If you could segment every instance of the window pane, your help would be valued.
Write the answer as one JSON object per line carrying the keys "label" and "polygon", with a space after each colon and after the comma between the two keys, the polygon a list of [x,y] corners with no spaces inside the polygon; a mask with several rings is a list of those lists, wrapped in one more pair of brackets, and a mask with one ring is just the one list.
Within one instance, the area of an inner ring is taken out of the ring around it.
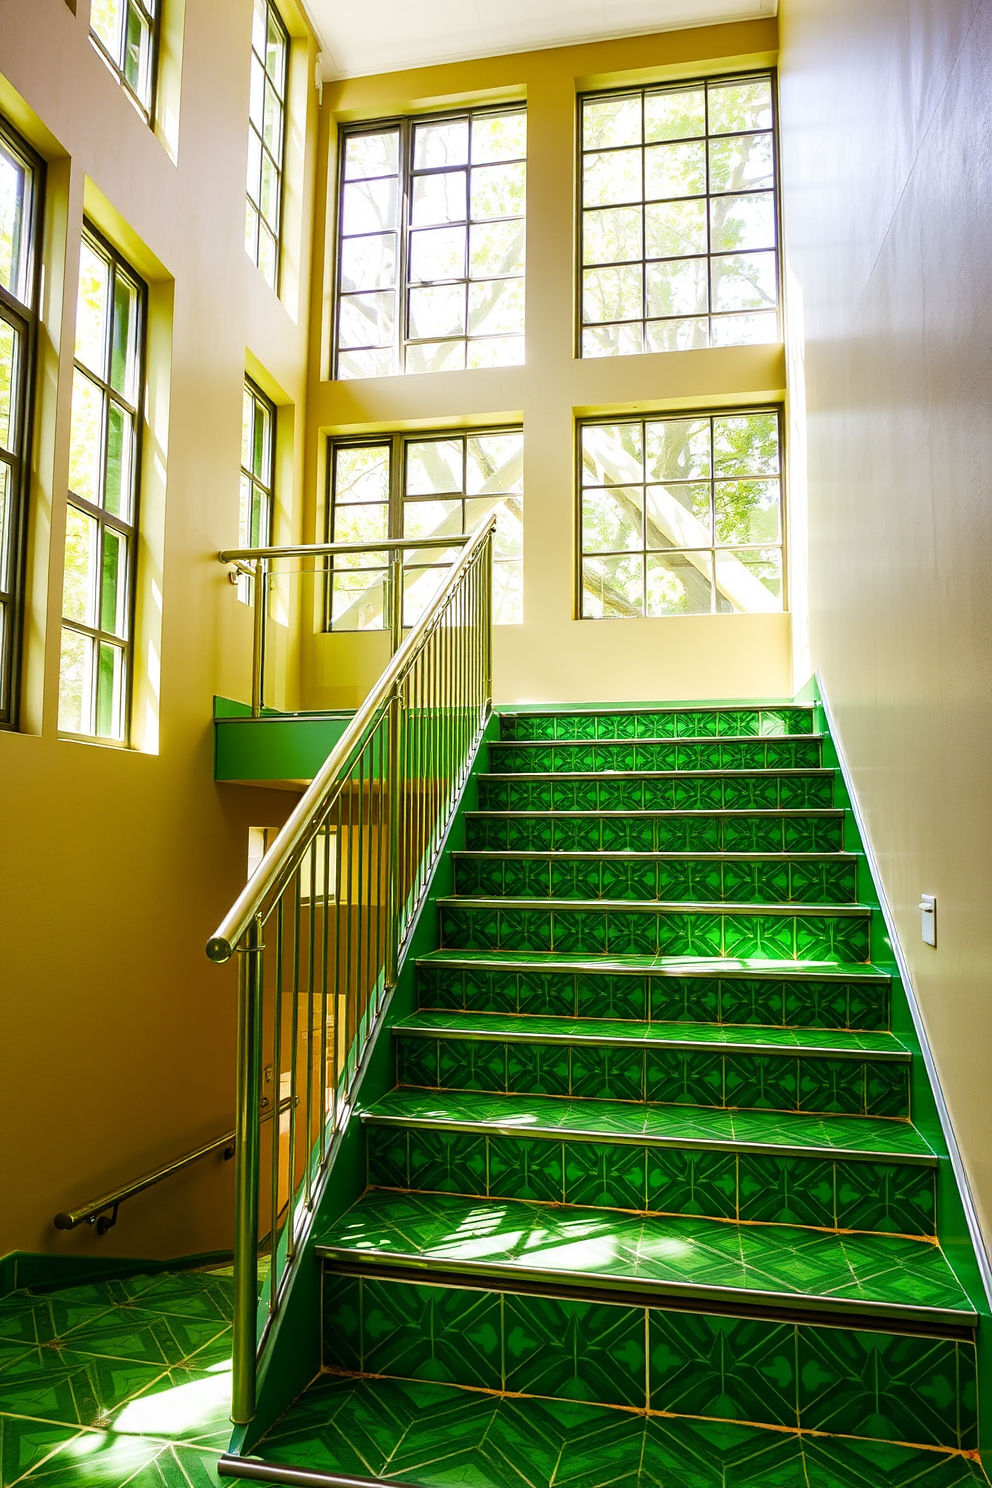
{"label": "window pane", "polygon": [[419,124],[414,126],[414,170],[467,164],[469,147],[469,119],[441,120]]}
{"label": "window pane", "polygon": [[[388,507],[380,504],[355,504],[338,505],[334,511],[333,542],[382,542],[388,537]],[[360,561],[362,567],[367,568],[385,560],[384,556],[362,555]]]}
{"label": "window pane", "polygon": [[705,258],[669,260],[648,264],[646,270],[647,309],[649,316],[690,316],[708,309],[707,262]]}
{"label": "window pane", "polygon": [[718,550],[715,557],[716,569],[717,607],[721,612],[763,613],[779,611],[782,607],[781,553],[776,549],[763,550],[759,549],[734,553]]}
{"label": "window pane", "polygon": [[686,139],[701,136],[705,133],[705,92],[701,86],[685,89],[679,89],[654,94],[648,93],[644,99],[645,122],[645,140],[649,143],[653,142]]}
{"label": "window pane", "polygon": [[424,342],[412,344],[406,349],[406,373],[419,373],[463,370],[465,365],[465,342],[461,339],[439,342]]}
{"label": "window pane", "polygon": [[285,34],[277,19],[271,3],[268,8],[265,62],[267,72],[282,93],[285,84],[286,46]]}
{"label": "window pane", "polygon": [[470,335],[500,335],[524,332],[524,281],[520,279],[504,279],[470,284],[469,288],[468,311],[468,327]]}
{"label": "window pane", "polygon": [[494,541],[494,556],[496,560],[516,559],[523,556],[523,505],[520,497],[487,497],[470,499],[465,502],[465,514],[464,529],[467,533],[473,531],[494,512],[497,517]]}
{"label": "window pane", "polygon": [[414,288],[409,291],[409,334],[411,338],[431,339],[451,335],[461,335],[465,332],[466,292],[464,282],[456,284]]}
{"label": "window pane", "polygon": [[31,297],[26,279],[30,255],[30,237],[28,220],[30,183],[26,167],[0,140],[0,284],[24,304]]}
{"label": "window pane", "polygon": [[17,409],[19,348],[20,338],[14,326],[0,318],[0,447],[10,452],[15,449],[17,437],[16,423]]}
{"label": "window pane", "polygon": [[645,178],[645,198],[650,199],[689,197],[706,192],[706,158],[705,145],[701,142],[657,144],[644,149]]}
{"label": "window pane", "polygon": [[711,142],[709,150],[710,190],[719,193],[772,187],[774,183],[774,172],[772,134],[725,139]]}
{"label": "window pane", "polygon": [[104,532],[100,613],[100,629],[123,639],[127,637],[127,621],[126,616],[128,557],[126,536],[107,527]]}
{"label": "window pane", "polygon": [[642,178],[642,150],[634,149],[586,156],[583,169],[583,205],[587,207],[606,206],[640,201],[643,197]]}
{"label": "window pane", "polygon": [[583,484],[604,485],[624,485],[641,482],[643,478],[641,425],[637,423],[585,426],[582,433]]}
{"label": "window pane", "polygon": [[461,500],[433,501],[416,500],[404,502],[403,519],[403,538],[416,538],[459,535],[463,532],[462,520],[463,514]]}
{"label": "window pane", "polygon": [[643,545],[643,492],[641,488],[613,487],[609,489],[585,489],[582,500],[582,546],[585,553],[620,552],[626,550],[639,550]]}
{"label": "window pane", "polygon": [[646,465],[648,479],[661,482],[706,479],[710,477],[710,419],[705,418],[671,419],[648,423],[646,427]]}
{"label": "window pane", "polygon": [[[8,591],[12,587],[10,571],[12,526],[13,482],[12,471],[6,463],[0,462],[0,590]],[[3,642],[6,630],[0,637],[0,654],[2,654]]]}
{"label": "window pane", "polygon": [[647,561],[647,612],[649,616],[710,613],[712,606],[712,558],[709,552],[670,552],[663,554],[651,554]]}
{"label": "window pane", "polygon": [[611,268],[592,269],[583,271],[583,313],[586,322],[602,322],[641,318],[643,314],[643,271],[640,264]]}
{"label": "window pane", "polygon": [[591,210],[585,213],[583,219],[583,261],[588,264],[609,264],[635,259],[639,260],[643,255],[642,228],[642,207],[634,206]]}
{"label": "window pane", "polygon": [[682,318],[659,321],[649,321],[646,326],[647,350],[654,352],[680,351],[703,348],[716,343],[711,337],[709,320],[702,318]]}
{"label": "window pane", "polygon": [[477,116],[472,120],[471,151],[473,164],[481,164],[523,158],[526,152],[527,118],[525,111],[515,113]]}
{"label": "window pane", "polygon": [[639,354],[644,350],[642,324],[638,323],[631,325],[594,326],[583,331],[582,346],[582,357]]}
{"label": "window pane", "polygon": [[467,215],[466,172],[460,170],[415,178],[413,185],[412,212],[411,220],[413,226],[442,224],[450,222],[464,221]]}
{"label": "window pane", "polygon": [[494,492],[508,492],[523,493],[523,434],[518,432],[469,437],[467,441],[467,457],[466,492],[475,495]]}
{"label": "window pane", "polygon": [[111,385],[115,391],[121,393],[133,407],[137,400],[137,371],[138,361],[136,340],[138,327],[138,299],[136,287],[130,283],[119,272],[115,275],[110,378]]}
{"label": "window pane", "polygon": [[334,502],[359,502],[388,501],[389,491],[390,448],[387,444],[346,448],[338,448],[335,453]]}
{"label": "window pane", "polygon": [[733,81],[709,84],[709,126],[712,134],[725,134],[740,130],[768,129],[772,122],[771,80],[766,77],[737,82]]}
{"label": "window pane", "polygon": [[374,233],[386,229],[394,229],[397,225],[397,183],[395,179],[386,178],[348,184],[344,187],[342,213],[342,230],[347,235]]}
{"label": "window pane", "polygon": [[773,248],[776,242],[774,199],[770,192],[757,194],[719,197],[710,201],[712,251]]}
{"label": "window pane", "polygon": [[752,480],[748,481],[717,482],[715,487],[716,541],[724,545],[775,543],[779,542],[779,484],[777,480]]}
{"label": "window pane", "polygon": [[412,234],[410,240],[410,277],[412,282],[428,282],[465,277],[467,232],[464,226],[416,231]]}
{"label": "window pane", "polygon": [[469,236],[469,277],[480,279],[514,275],[523,271],[525,256],[525,230],[523,222],[497,222],[471,226]]}
{"label": "window pane", "polygon": [[343,240],[341,252],[341,290],[346,291],[370,290],[394,286],[396,276],[396,234],[388,233]]}
{"label": "window pane", "polygon": [[700,201],[678,201],[650,204],[645,207],[645,245],[647,257],[679,257],[707,252],[707,235],[706,202]]}
{"label": "window pane", "polygon": [[83,373],[77,368],[74,373],[71,410],[69,473],[69,486],[72,491],[97,505],[101,502],[104,393]]}
{"label": "window pane", "polygon": [[387,348],[379,350],[340,351],[338,361],[338,374],[341,379],[372,377],[393,375],[396,370],[396,357],[394,349]]}
{"label": "window pane", "polygon": [[146,107],[150,103],[151,91],[151,32],[146,19],[131,5],[128,15],[123,69],[125,78],[132,90]]}
{"label": "window pane", "polygon": [[583,615],[590,618],[634,618],[643,615],[643,558],[639,555],[585,558],[582,563]]}
{"label": "window pane", "polygon": [[240,492],[239,545],[243,547],[255,546],[252,540],[253,484],[249,476],[242,473],[240,484]]}
{"label": "window pane", "polygon": [[125,667],[123,649],[102,641],[99,645],[96,709],[96,733],[98,737],[121,739],[123,735]]}
{"label": "window pane", "polygon": [[395,175],[398,170],[399,132],[394,130],[386,133],[365,135],[350,135],[345,137],[345,156],[344,175],[346,180],[355,180],[378,176]]}
{"label": "window pane", "polygon": [[710,487],[708,482],[649,486],[646,492],[646,545],[648,549],[687,548],[712,544],[710,508]]}
{"label": "window pane", "polygon": [[81,245],[76,320],[76,358],[99,377],[104,378],[107,372],[107,350],[110,309],[110,265],[85,239]]}
{"label": "window pane", "polygon": [[778,319],[776,310],[748,314],[724,315],[714,319],[710,329],[712,346],[769,344],[778,341]]}
{"label": "window pane", "polygon": [[583,148],[596,150],[619,146],[640,144],[642,137],[642,116],[641,99],[638,95],[633,97],[610,98],[602,101],[586,100],[583,107]]}
{"label": "window pane", "polygon": [[99,541],[99,522],[70,503],[67,507],[62,611],[64,618],[95,627],[97,620]]}
{"label": "window pane", "polygon": [[526,165],[522,163],[495,165],[473,168],[471,175],[471,215],[474,220],[481,220],[521,216],[525,209]]}
{"label": "window pane", "polygon": [[333,628],[341,630],[357,630],[382,629],[384,625],[385,595],[386,585],[382,574],[359,571],[341,571],[336,567],[332,577],[331,600],[331,619]]}
{"label": "window pane", "polygon": [[447,575],[448,568],[439,566],[404,571],[404,589],[403,622],[405,626],[411,626],[415,624],[441,587]]}
{"label": "window pane", "polygon": [[125,0],[92,0],[90,18],[90,27],[113,58],[120,58],[125,14]]}
{"label": "window pane", "polygon": [[411,442],[406,446],[406,494],[415,495],[463,491],[463,444],[461,439],[435,440]]}
{"label": "window pane", "polygon": [[494,337],[475,339],[468,341],[466,363],[469,368],[477,368],[521,365],[525,359],[524,336],[516,337]]}
{"label": "window pane", "polygon": [[714,310],[740,310],[761,309],[773,306],[777,303],[776,256],[773,251],[716,258],[712,259],[712,297]]}
{"label": "window pane", "polygon": [[132,516],[133,463],[133,426],[131,418],[119,405],[111,402],[108,411],[106,476],[104,504],[107,511],[129,522]]}
{"label": "window pane", "polygon": [[93,662],[94,643],[86,636],[72,630],[62,629],[59,686],[59,728],[67,732],[89,734],[93,728],[90,713],[90,700],[92,696]]}
{"label": "window pane", "polygon": [[779,426],[777,414],[773,412],[754,414],[717,416],[714,420],[714,468],[717,475],[771,475],[779,472]]}
{"label": "window pane", "polygon": [[393,291],[352,295],[340,299],[339,342],[342,347],[374,346],[388,344],[393,340],[395,296]]}
{"label": "window pane", "polygon": [[264,118],[262,134],[265,145],[278,161],[282,156],[283,108],[272,85],[267,82],[265,90]]}

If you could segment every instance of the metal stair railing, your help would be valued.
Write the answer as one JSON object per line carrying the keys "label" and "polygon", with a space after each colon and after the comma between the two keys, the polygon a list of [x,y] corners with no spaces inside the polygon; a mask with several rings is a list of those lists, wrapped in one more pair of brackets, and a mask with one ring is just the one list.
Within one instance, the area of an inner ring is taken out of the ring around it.
{"label": "metal stair railing", "polygon": [[[215,963],[240,958],[236,1135],[235,1278],[232,1419],[242,1425],[254,1416],[258,1350],[280,1307],[313,1217],[338,1134],[344,1132],[367,1052],[399,969],[462,789],[492,710],[492,547],[495,517],[472,533],[442,587],[399,648],[205,949]],[[270,1264],[264,1309],[259,1309],[259,1237],[268,1237]],[[276,1102],[281,1114],[262,1141],[263,1112]],[[394,628],[399,625],[399,583],[393,589]]]}

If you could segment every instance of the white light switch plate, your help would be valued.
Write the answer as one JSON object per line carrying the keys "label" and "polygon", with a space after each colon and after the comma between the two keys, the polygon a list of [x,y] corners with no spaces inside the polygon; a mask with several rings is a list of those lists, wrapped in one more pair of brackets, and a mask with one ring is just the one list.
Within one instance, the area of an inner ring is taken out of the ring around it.
{"label": "white light switch plate", "polygon": [[936,895],[921,894],[919,908],[921,912],[921,933],[924,944],[936,947]]}

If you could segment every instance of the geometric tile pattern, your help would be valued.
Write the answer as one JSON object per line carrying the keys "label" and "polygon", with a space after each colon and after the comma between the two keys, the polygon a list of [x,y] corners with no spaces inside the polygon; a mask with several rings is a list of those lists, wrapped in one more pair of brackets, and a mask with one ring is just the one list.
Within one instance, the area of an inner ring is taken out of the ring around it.
{"label": "geometric tile pattern", "polygon": [[669,742],[592,743],[575,742],[558,744],[522,743],[495,743],[490,746],[490,766],[493,773],[593,773],[601,771],[712,771],[817,769],[821,764],[821,741],[817,737],[800,739]]}
{"label": "geometric tile pattern", "polygon": [[889,1027],[889,979],[876,974],[872,980],[840,976],[826,980],[813,969],[786,977],[770,974],[766,964],[762,976],[749,975],[746,965],[727,966],[722,975],[714,965],[709,975],[677,975],[670,971],[657,973],[629,964],[623,969],[601,969],[589,959],[571,968],[566,962],[547,968],[536,960],[517,965],[477,955],[466,962],[453,953],[434,953],[417,964],[417,979],[420,1008],[560,1016],[628,1018],[640,1021],[697,1022],[834,1029],[883,1030]]}
{"label": "geometric tile pattern", "polygon": [[715,854],[703,856],[602,853],[458,853],[454,854],[455,893],[469,896],[582,900],[611,900],[823,904],[855,903],[857,897],[857,858],[853,855],[754,856]]}
{"label": "geometric tile pattern", "polygon": [[[557,1036],[537,1029],[504,1042],[495,1029],[486,1037],[428,1037],[404,1024],[395,1030],[398,1085],[447,1090],[513,1093],[728,1108],[895,1117],[908,1115],[908,1063],[854,1055],[854,1049],[839,1051],[839,1058],[817,1051],[797,1055],[795,1047],[773,1045],[772,1036],[795,1037],[795,1030],[763,1029],[765,1047],[724,1051],[716,1039],[692,1041],[687,1036],[700,1025],[679,1025],[680,1043],[659,1037],[651,1040],[658,1047],[647,1047],[633,1036],[611,1044],[568,1043],[568,1022]],[[629,1025],[645,1034],[661,1034],[664,1025]],[[725,1026],[712,1033],[741,1033],[747,1030]],[[873,1035],[846,1035],[853,1040],[866,1040]],[[458,1015],[422,1014],[423,1019]],[[751,1045],[762,1036],[751,1031]]]}
{"label": "geometric tile pattern", "polygon": [[595,740],[739,737],[778,737],[813,733],[813,713],[811,708],[788,708],[747,708],[679,709],[567,713],[503,713],[500,720],[502,740]]}
{"label": "geometric tile pattern", "polygon": [[511,1287],[514,1274],[569,1287],[582,1277],[663,1297],[683,1294],[718,1301],[731,1289],[745,1300],[825,1306],[854,1315],[863,1312],[966,1326],[975,1316],[940,1248],[926,1240],[879,1234],[838,1234],[789,1225],[740,1225],[697,1216],[647,1216],[594,1208],[583,1209],[516,1199],[493,1202],[454,1195],[369,1190],[343,1217],[318,1231],[318,1251],[335,1259],[434,1268],[435,1276],[467,1269],[475,1275],[499,1276]]}
{"label": "geometric tile pattern", "polygon": [[24,1289],[0,1299],[0,1481],[5,1487],[104,1488],[217,1484],[216,1465],[230,1438],[230,1375],[233,1280],[229,1268],[138,1276],[58,1289]]}
{"label": "geometric tile pattern", "polygon": [[585,903],[554,900],[545,905],[527,900],[461,900],[450,898],[439,901],[441,944],[450,949],[622,956],[723,957],[834,962],[867,962],[869,953],[869,911],[768,906],[761,909],[724,904],[707,911],[683,905],[656,906],[618,902]]}
{"label": "geometric tile pattern", "polygon": [[256,1457],[305,1469],[445,1488],[463,1484],[479,1488],[602,1488],[739,1488],[760,1484],[767,1488],[920,1488],[961,1488],[987,1482],[978,1462],[961,1455],[872,1441],[854,1441],[710,1420],[696,1420],[612,1409],[567,1399],[501,1396],[425,1381],[356,1379],[326,1374],[303,1395],[256,1449]]}
{"label": "geometric tile pattern", "polygon": [[833,808],[833,772],[825,769],[789,772],[753,771],[722,774],[717,772],[571,776],[486,774],[479,777],[479,808],[484,811],[536,812],[685,811],[741,811],[824,808]]}
{"label": "geometric tile pattern", "polygon": [[978,1443],[974,1345],[947,1339],[843,1330],[838,1340],[833,1331],[802,1323],[736,1318],[602,1302],[345,1276],[327,1272],[323,1285],[323,1366],[338,1371],[689,1416],[706,1417],[974,1450]]}
{"label": "geometric tile pattern", "polygon": [[466,815],[466,845],[469,850],[587,852],[729,852],[808,853],[841,851],[843,844],[843,813],[839,811],[745,812],[682,812],[625,814],[495,813],[473,812]]}

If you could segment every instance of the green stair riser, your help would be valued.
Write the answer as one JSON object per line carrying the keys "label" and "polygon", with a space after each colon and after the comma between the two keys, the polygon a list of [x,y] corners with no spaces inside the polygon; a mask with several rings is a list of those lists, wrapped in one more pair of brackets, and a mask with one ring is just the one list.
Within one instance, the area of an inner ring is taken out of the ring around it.
{"label": "green stair riser", "polygon": [[470,1090],[713,1107],[900,1117],[909,1114],[908,1064],[866,1059],[799,1056],[784,1050],[760,1054],[722,1051],[706,1046],[696,1049],[628,1049],[564,1043],[508,1042],[490,1039],[410,1037],[396,1034],[398,1085],[430,1089]]}
{"label": "green stair riser", "polygon": [[535,743],[494,743],[489,746],[489,766],[492,773],[624,772],[725,770],[729,771],[814,769],[821,767],[822,751],[820,738],[705,742],[644,742],[539,744]]}
{"label": "green stair riser", "polygon": [[898,1164],[696,1150],[489,1133],[404,1128],[370,1123],[367,1127],[368,1181],[371,1187],[459,1194],[493,1199],[519,1198],[589,1207],[704,1216],[735,1221],[926,1236],[935,1234],[935,1175],[933,1169]]}
{"label": "green stair riser", "polygon": [[456,894],[468,896],[584,900],[609,900],[811,904],[855,903],[857,899],[857,861],[854,857],[806,860],[795,858],[728,860],[718,858],[570,857],[551,854],[532,857],[458,852],[454,856]]}
{"label": "green stair riser", "polygon": [[471,813],[466,816],[466,847],[470,850],[675,852],[834,852],[843,849],[843,817],[839,812],[827,815],[730,813],[724,814],[619,815],[613,816],[590,814],[571,816],[548,814],[516,815]]}
{"label": "green stair riser", "polygon": [[977,1444],[975,1345],[953,1340],[623,1305],[339,1275],[325,1270],[323,1281],[324,1366],[349,1372],[457,1384],[483,1390],[624,1407],[970,1450]]}
{"label": "green stair riser", "polygon": [[596,777],[519,776],[488,774],[479,775],[479,809],[486,811],[581,811],[732,811],[833,808],[834,778],[832,770],[786,774],[767,772],[743,773],[736,776],[715,774]]}
{"label": "green stair riser", "polygon": [[790,979],[657,976],[601,971],[543,971],[538,967],[505,970],[421,962],[416,969],[419,1004],[422,1009],[575,1017],[593,1017],[664,1022],[712,1022],[716,1024],[880,1031],[889,1027],[889,983]]}
{"label": "green stair riser", "polygon": [[505,713],[500,716],[500,733],[503,740],[601,740],[727,737],[773,737],[813,733],[813,713],[810,708],[789,708],[696,709],[557,713]]}
{"label": "green stair riser", "polygon": [[553,908],[538,904],[481,904],[443,900],[440,904],[440,941],[443,948],[462,950],[574,954],[758,958],[776,960],[813,960],[848,963],[867,962],[869,954],[869,915],[806,911],[749,914],[716,907],[712,912],[674,906],[659,908],[617,904],[601,908],[558,902]]}

